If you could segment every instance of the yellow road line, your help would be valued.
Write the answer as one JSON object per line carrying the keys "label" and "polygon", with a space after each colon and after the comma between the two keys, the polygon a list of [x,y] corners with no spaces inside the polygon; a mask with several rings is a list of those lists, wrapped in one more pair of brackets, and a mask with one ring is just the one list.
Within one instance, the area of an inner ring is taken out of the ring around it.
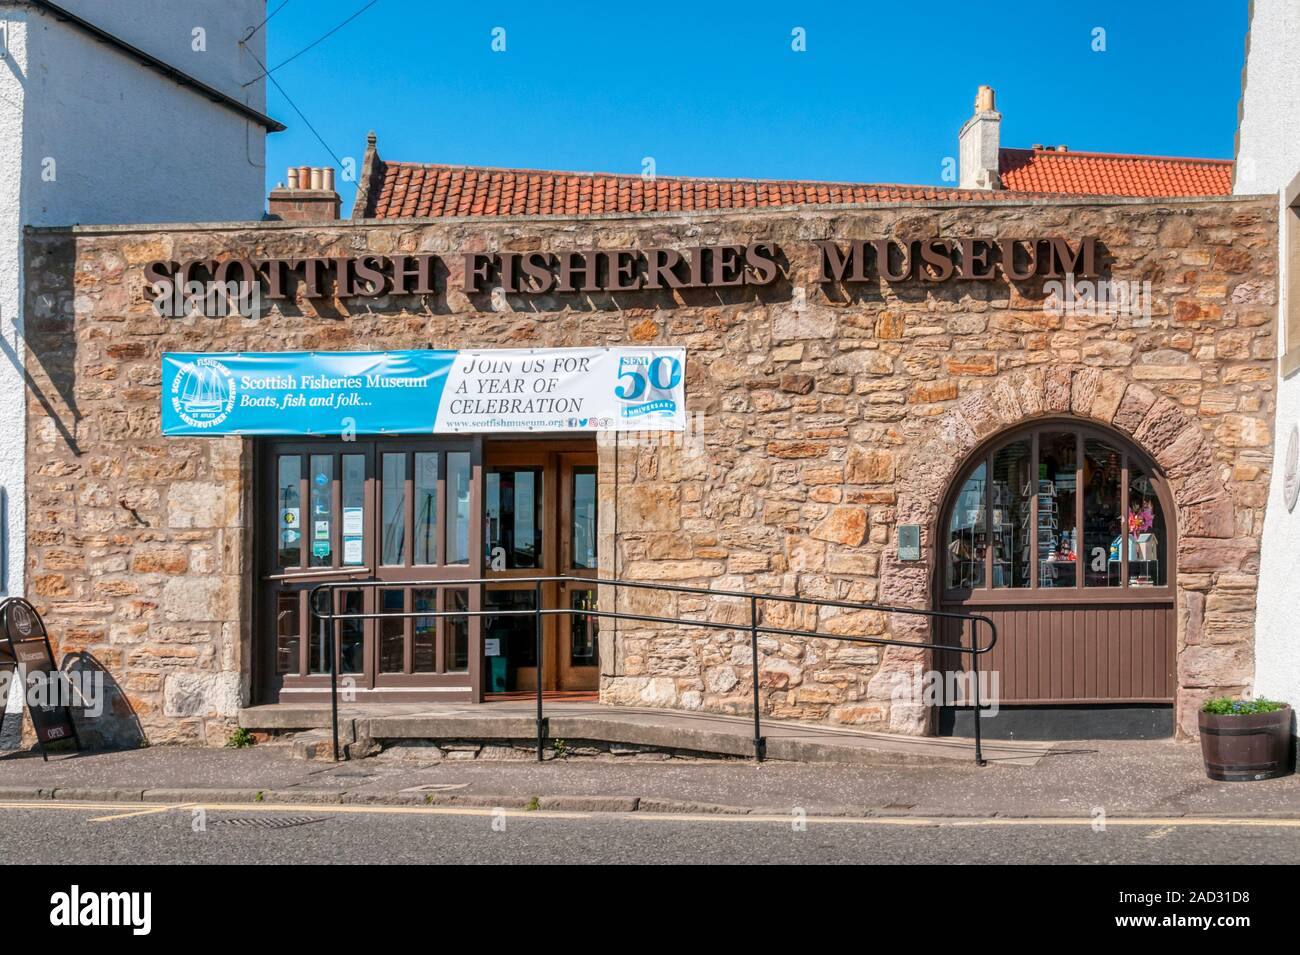
{"label": "yellow road line", "polygon": [[92,810],[120,810],[124,803],[74,802],[60,802],[49,800],[34,800],[28,801],[0,802],[0,809],[60,809],[71,810],[75,809]]}
{"label": "yellow road line", "polygon": [[157,806],[145,809],[91,818],[89,822],[104,822],[163,813],[186,808],[193,804],[184,804],[180,805],[167,805]]}
{"label": "yellow road line", "polygon": [[94,817],[89,821],[104,821],[196,809],[223,812],[283,812],[389,815],[467,816],[503,815],[514,818],[585,820],[600,817],[643,822],[789,824],[795,821],[826,825],[977,828],[984,827],[1168,827],[1179,828],[1208,827],[1300,828],[1300,818],[1201,817],[1106,817],[1100,820],[1089,817],[989,817],[969,818],[934,816],[830,816],[783,814],[617,812],[609,813],[541,810],[471,806],[420,806],[298,803],[294,802],[145,804],[141,803],[102,803],[34,800],[30,802],[0,802],[0,809],[36,809],[97,811],[120,810],[107,816]]}

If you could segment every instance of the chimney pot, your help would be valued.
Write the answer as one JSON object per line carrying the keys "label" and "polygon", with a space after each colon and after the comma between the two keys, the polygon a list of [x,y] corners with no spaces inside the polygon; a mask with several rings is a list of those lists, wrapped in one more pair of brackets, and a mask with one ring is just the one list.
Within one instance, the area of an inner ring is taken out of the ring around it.
{"label": "chimney pot", "polygon": [[992,87],[986,85],[982,85],[978,87],[974,108],[976,113],[995,111],[995,92]]}
{"label": "chimney pot", "polygon": [[268,197],[267,211],[270,218],[287,221],[317,222],[340,220],[341,200],[334,188],[335,170],[331,167],[298,166],[288,168],[288,188],[278,187],[271,191]]}

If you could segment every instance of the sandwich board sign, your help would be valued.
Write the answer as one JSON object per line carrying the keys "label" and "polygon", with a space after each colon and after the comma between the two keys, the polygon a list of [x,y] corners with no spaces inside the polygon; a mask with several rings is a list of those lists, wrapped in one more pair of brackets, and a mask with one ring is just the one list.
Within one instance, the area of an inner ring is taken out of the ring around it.
{"label": "sandwich board sign", "polygon": [[[43,759],[47,759],[46,744],[71,739],[79,750],[80,745],[67,703],[71,698],[70,688],[55,662],[45,625],[39,614],[29,602],[19,597],[12,597],[0,603],[0,674],[9,677],[16,670]],[[44,683],[44,692],[34,693],[30,690],[37,683]],[[0,709],[0,728],[6,714]]]}

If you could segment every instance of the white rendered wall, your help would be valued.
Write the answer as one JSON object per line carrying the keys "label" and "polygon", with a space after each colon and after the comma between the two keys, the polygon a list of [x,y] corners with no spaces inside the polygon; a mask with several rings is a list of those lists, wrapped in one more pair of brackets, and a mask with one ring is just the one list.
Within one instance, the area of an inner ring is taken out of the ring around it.
{"label": "white rendered wall", "polygon": [[[227,108],[145,66],[119,50],[27,5],[0,0],[8,50],[0,64],[0,156],[5,164],[0,180],[0,488],[4,489],[6,542],[1,595],[24,593],[25,535],[25,384],[22,372],[22,230],[24,226],[261,219],[264,209],[265,129]],[[265,0],[58,0],[66,9],[259,111],[265,112],[265,81],[241,86],[261,73],[253,59],[237,42],[265,17]],[[265,27],[247,44],[253,55],[265,63]],[[203,28],[202,50],[195,50],[194,28]]]}
{"label": "white rendered wall", "polygon": [[[24,224],[48,225],[261,219],[264,207],[264,133],[261,127],[52,17],[28,13],[29,63],[25,117]],[[259,74],[252,57],[238,46],[239,39],[264,18],[265,0],[224,0],[219,4],[195,0],[61,0],[69,10],[257,110],[264,111],[264,82],[240,86]],[[265,62],[264,29],[248,43],[253,55]],[[47,183],[41,175],[45,158],[56,160],[57,181]],[[205,51],[192,50],[194,29],[202,28]]]}
{"label": "white rendered wall", "polygon": [[[1240,194],[1279,193],[1279,220],[1283,191],[1300,171],[1300,4],[1294,0],[1254,0],[1234,191]],[[1300,540],[1300,505],[1289,513],[1283,500],[1283,466],[1289,433],[1300,420],[1300,372],[1279,380],[1274,464],[1262,535],[1260,581],[1256,622],[1256,693],[1291,703],[1293,708],[1300,708]],[[1300,276],[1286,274],[1285,250],[1280,250],[1278,303],[1286,301],[1286,282],[1300,282]],[[1296,348],[1300,343],[1280,343],[1281,352]],[[1280,332],[1285,335],[1285,320],[1279,309]]]}

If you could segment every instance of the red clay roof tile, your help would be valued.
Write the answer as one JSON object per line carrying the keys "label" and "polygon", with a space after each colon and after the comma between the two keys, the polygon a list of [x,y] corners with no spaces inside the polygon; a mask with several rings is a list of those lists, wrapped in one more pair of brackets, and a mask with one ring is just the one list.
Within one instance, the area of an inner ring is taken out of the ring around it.
{"label": "red clay roof tile", "polygon": [[807,204],[862,204],[900,200],[995,201],[1016,198],[1025,194],[1157,197],[1227,195],[1231,193],[1232,161],[1058,151],[1038,148],[1000,150],[1001,189],[993,191],[914,185],[658,177],[651,179],[635,175],[560,172],[391,162],[376,158],[367,204],[353,213],[361,218],[434,217],[474,215],[556,215],[721,210]]}
{"label": "red clay roof tile", "polygon": [[1232,160],[1220,160],[1063,151],[1036,149],[1000,149],[999,173],[1004,191],[1019,192],[1149,197],[1228,195],[1232,192]]}

